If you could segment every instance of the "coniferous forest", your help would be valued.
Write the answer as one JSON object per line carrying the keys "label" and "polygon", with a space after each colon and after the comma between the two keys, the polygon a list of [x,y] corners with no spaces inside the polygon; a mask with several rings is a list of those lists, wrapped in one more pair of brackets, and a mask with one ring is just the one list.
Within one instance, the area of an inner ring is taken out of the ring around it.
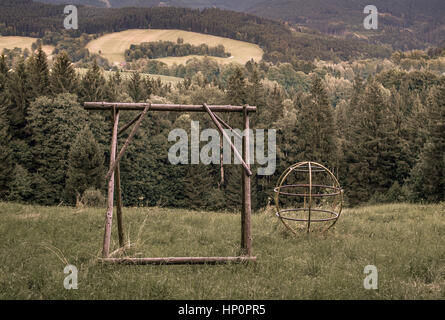
{"label": "coniferous forest", "polygon": [[[62,7],[22,1],[3,2],[0,14],[0,30],[1,34],[42,37],[31,52],[5,50],[0,58],[0,200],[52,205],[101,202],[104,198],[106,169],[108,165],[111,118],[105,114],[85,111],[82,106],[85,101],[156,102],[160,103],[256,105],[259,111],[252,117],[252,128],[277,130],[277,169],[273,176],[254,176],[252,187],[253,207],[259,209],[271,203],[274,186],[280,174],[291,164],[306,160],[323,163],[335,172],[345,190],[347,205],[354,206],[366,203],[403,202],[439,202],[445,199],[445,50],[441,47],[403,52],[363,41],[331,38],[317,34],[297,39],[285,24],[245,14],[215,9],[198,10],[174,8],[117,9],[79,8],[89,13],[77,31],[70,33],[57,31]],[[122,161],[121,169],[124,205],[129,206],[162,206],[215,209],[239,209],[242,167],[235,165],[224,165],[224,180],[219,165],[170,165],[167,155],[169,147],[168,134],[173,128],[182,128],[189,132],[191,120],[199,121],[201,129],[214,127],[207,114],[151,113],[146,118]],[[210,58],[191,59],[185,64],[168,66],[142,55],[133,58],[128,71],[120,70],[98,56],[90,55],[84,47],[84,40],[104,33],[143,27],[180,29],[217,35],[259,44],[265,52],[262,62],[249,61],[245,64],[219,64]],[[40,46],[46,42],[55,45],[54,55],[50,60]],[[241,120],[235,115],[222,115],[234,128],[241,127]],[[180,77],[176,82],[162,81],[158,75]],[[136,114],[122,114],[123,122],[129,122]],[[42,14],[43,19],[28,19],[33,14]],[[79,72],[79,66],[88,68],[85,72]],[[19,10],[23,19],[17,19]]]}

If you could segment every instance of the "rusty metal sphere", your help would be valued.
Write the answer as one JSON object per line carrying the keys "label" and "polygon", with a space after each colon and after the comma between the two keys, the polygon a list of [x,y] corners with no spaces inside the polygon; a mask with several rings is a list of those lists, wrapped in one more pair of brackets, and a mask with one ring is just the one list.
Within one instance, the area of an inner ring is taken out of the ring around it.
{"label": "rusty metal sphere", "polygon": [[275,195],[276,216],[280,219],[284,226],[294,234],[304,228],[309,233],[315,224],[317,224],[317,229],[325,231],[334,226],[341,214],[343,203],[343,191],[336,177],[331,171],[321,164],[314,162],[307,161],[295,164],[286,169],[280,177],[277,185],[274,189]]}

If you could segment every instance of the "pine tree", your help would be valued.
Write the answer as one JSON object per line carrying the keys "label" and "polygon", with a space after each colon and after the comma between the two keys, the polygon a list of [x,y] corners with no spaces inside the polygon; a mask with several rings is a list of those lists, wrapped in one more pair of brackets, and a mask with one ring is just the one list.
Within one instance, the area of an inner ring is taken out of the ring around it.
{"label": "pine tree", "polygon": [[81,101],[102,101],[105,96],[106,85],[106,81],[95,59],[91,68],[90,68],[82,79],[80,85],[80,90],[79,94],[81,98]]}
{"label": "pine tree", "polygon": [[302,100],[297,115],[297,123],[293,133],[297,138],[293,146],[296,157],[300,161],[313,161],[318,162],[332,169],[337,167],[338,163],[338,138],[334,118],[334,111],[332,107],[329,103],[325,88],[320,77],[316,77],[313,81],[310,92],[310,94],[307,98]]}
{"label": "pine tree", "polygon": [[8,72],[7,64],[6,62],[6,58],[4,54],[3,53],[0,57],[0,74],[2,74],[6,76]]}
{"label": "pine tree", "polygon": [[29,201],[32,195],[32,178],[28,171],[20,165],[18,163],[14,168],[12,172],[12,179],[9,186],[9,193],[6,200],[13,201],[25,202]]}
{"label": "pine tree", "polygon": [[428,134],[427,142],[423,149],[418,163],[414,168],[411,176],[411,180],[416,198],[434,202],[445,200],[445,84],[432,89],[428,97],[429,113],[429,118],[427,130]]}
{"label": "pine tree", "polygon": [[71,204],[76,198],[76,196],[80,196],[89,188],[101,189],[104,175],[104,157],[102,148],[96,141],[91,131],[87,126],[81,131],[79,132],[70,148],[68,156],[68,165],[65,192],[66,197]]}
{"label": "pine tree", "polygon": [[259,121],[258,125],[265,124],[271,120],[269,119],[264,119],[264,121],[261,121],[260,116],[264,110],[265,106],[265,91],[260,79],[258,70],[253,68],[252,75],[250,81],[251,84],[248,87],[248,95],[247,104],[257,107],[257,117]]}
{"label": "pine tree", "polygon": [[50,87],[53,94],[56,95],[62,93],[77,93],[78,87],[78,78],[67,53],[63,50],[56,58],[50,76]]}
{"label": "pine tree", "polygon": [[[144,95],[143,100],[150,99],[150,97],[154,92],[158,95],[162,95],[161,88],[162,90],[162,84],[160,78],[158,78],[156,82],[147,75],[142,81],[143,97]],[[155,91],[155,88],[157,88],[157,91]]]}
{"label": "pine tree", "polygon": [[31,105],[28,119],[32,137],[31,145],[34,163],[33,172],[36,183],[35,190],[39,190],[34,194],[34,200],[39,203],[46,204],[58,204],[63,198],[63,193],[66,182],[66,177],[68,166],[68,154],[73,141],[76,136],[84,127],[86,123],[88,113],[77,103],[77,96],[70,94],[60,94],[53,98],[43,97],[37,98]]}
{"label": "pine tree", "polygon": [[127,83],[128,91],[128,93],[133,100],[134,102],[138,102],[143,101],[145,96],[143,91],[142,84],[143,80],[142,80],[139,72],[133,72],[130,77]]}
{"label": "pine tree", "polygon": [[[8,70],[6,62],[6,58],[3,54],[1,57],[0,55],[0,106],[4,108],[5,108],[9,105],[10,101],[9,93],[7,89],[8,81]],[[6,109],[2,110],[6,113]],[[6,114],[3,115],[6,117]]]}
{"label": "pine tree", "polygon": [[228,78],[227,92],[226,94],[228,103],[234,105],[239,105],[240,106],[246,104],[247,100],[247,93],[246,82],[241,68],[236,67],[232,75]]}
{"label": "pine tree", "polygon": [[404,168],[403,162],[405,155],[399,140],[395,134],[396,124],[390,103],[384,96],[379,83],[370,79],[362,95],[358,96],[356,108],[351,115],[350,123],[346,137],[346,142],[344,150],[345,156],[344,160],[347,166],[346,175],[344,181],[350,203],[354,205],[359,203],[368,201],[374,196],[382,195],[392,186],[395,181],[403,182],[403,175],[399,173],[399,168]]}
{"label": "pine tree", "polygon": [[[407,139],[409,142],[410,158],[410,162],[412,168],[419,158],[421,152],[427,140],[428,136],[428,128],[429,116],[428,109],[422,101],[418,95],[414,99],[413,106],[411,112],[407,117],[405,126],[407,131]],[[431,102],[427,102],[429,106]]]}
{"label": "pine tree", "polygon": [[270,88],[266,94],[267,98],[266,99],[266,105],[263,109],[258,115],[260,122],[263,126],[267,126],[271,123],[273,123],[279,119],[283,114],[283,101],[285,96],[281,86],[275,83],[271,91]]}
{"label": "pine tree", "polygon": [[121,75],[118,69],[106,82],[105,91],[105,100],[110,101],[117,101],[119,95],[122,91],[121,85],[122,83]]}
{"label": "pine tree", "polygon": [[39,46],[36,53],[30,59],[29,65],[30,77],[30,85],[32,89],[33,95],[32,93],[33,98],[50,94],[49,76],[49,72],[47,60],[47,57],[41,46]]}
{"label": "pine tree", "polygon": [[29,82],[26,65],[24,60],[20,59],[15,68],[8,78],[8,84],[7,86],[10,97],[11,103],[7,105],[6,112],[11,129],[13,138],[23,138],[27,135],[25,127],[27,123],[26,118],[28,114],[28,110],[29,106],[31,89]]}
{"label": "pine tree", "polygon": [[13,164],[11,155],[10,140],[11,138],[9,134],[9,125],[7,121],[6,117],[4,113],[3,106],[0,105],[0,199],[5,199],[8,194],[9,185],[12,179],[12,168]]}

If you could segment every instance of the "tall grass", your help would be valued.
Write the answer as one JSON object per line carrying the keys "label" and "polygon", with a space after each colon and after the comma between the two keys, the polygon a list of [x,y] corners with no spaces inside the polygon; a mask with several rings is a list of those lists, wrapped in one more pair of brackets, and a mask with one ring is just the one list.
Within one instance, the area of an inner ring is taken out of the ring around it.
{"label": "tall grass", "polygon": [[[105,209],[79,209],[63,207],[42,207],[0,202],[0,299],[438,299],[445,299],[445,205],[413,205],[405,204],[383,205],[346,210],[335,227],[325,234],[313,233],[309,235],[303,233],[296,237],[290,234],[270,211],[255,213],[252,218],[253,250],[258,262],[246,265],[234,264],[225,265],[141,266],[102,265],[98,263],[104,228]],[[124,215],[126,241],[130,247],[119,256],[148,257],[185,256],[231,256],[239,254],[240,230],[240,215],[231,213],[204,212],[159,208],[125,208]],[[63,269],[68,264],[74,264],[79,270],[78,290],[66,290],[63,285]],[[375,265],[379,272],[379,290],[365,290],[363,285],[365,265]],[[116,223],[114,223],[112,249],[117,249]]]}

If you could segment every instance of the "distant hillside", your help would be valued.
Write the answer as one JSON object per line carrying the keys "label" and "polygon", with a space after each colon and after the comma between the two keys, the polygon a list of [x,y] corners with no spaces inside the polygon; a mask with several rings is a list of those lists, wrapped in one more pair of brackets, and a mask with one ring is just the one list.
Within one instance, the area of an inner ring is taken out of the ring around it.
{"label": "distant hillside", "polygon": [[[258,44],[265,52],[263,58],[268,61],[275,62],[293,62],[297,60],[312,60],[316,59],[331,60],[345,60],[378,57],[389,57],[391,50],[382,46],[369,44],[367,40],[355,39],[344,39],[318,34],[309,34],[291,29],[284,23],[243,13],[216,9],[195,10],[184,8],[163,7],[149,8],[126,8],[114,9],[85,7],[79,6],[79,15],[82,19],[78,30],[71,30],[70,34],[77,37],[83,33],[92,34],[117,32],[132,29],[176,29],[218,36]],[[13,1],[9,0],[0,2],[0,31],[1,35],[41,37],[48,31],[60,32],[64,30],[62,26],[63,12],[63,5],[56,6],[34,2],[27,0]]]}
{"label": "distant hillside", "polygon": [[[391,45],[394,49],[406,50],[444,44],[445,40],[445,1],[441,0],[375,0],[371,3],[367,0],[265,0],[247,0],[243,1],[233,0],[113,0],[106,1],[95,0],[70,0],[70,3],[78,3],[97,6],[106,6],[106,3],[112,7],[143,6],[141,7],[170,6],[196,8],[215,7],[225,9],[245,12],[272,19],[286,21],[317,30],[324,33],[347,37],[364,37],[373,43],[383,43]],[[364,18],[363,9],[368,4],[375,4],[381,13],[379,31],[371,32],[364,30],[362,23]],[[49,3],[66,3],[68,0],[40,0]]]}
{"label": "distant hillside", "polygon": [[[181,38],[185,43],[197,46],[204,43],[213,46],[221,44],[227,51],[231,53],[231,57],[211,57],[222,64],[226,64],[234,62],[244,64],[252,59],[258,62],[262,59],[263,52],[257,45],[245,42],[237,41],[231,39],[180,30],[168,30],[156,29],[146,30],[134,29],[120,32],[107,34],[92,41],[87,46],[91,53],[100,53],[112,63],[125,61],[125,51],[133,45],[150,42],[154,43],[159,40],[176,42],[177,38]],[[185,62],[193,56],[190,55],[179,57],[159,57],[158,60],[170,65],[174,63],[180,64]]]}

